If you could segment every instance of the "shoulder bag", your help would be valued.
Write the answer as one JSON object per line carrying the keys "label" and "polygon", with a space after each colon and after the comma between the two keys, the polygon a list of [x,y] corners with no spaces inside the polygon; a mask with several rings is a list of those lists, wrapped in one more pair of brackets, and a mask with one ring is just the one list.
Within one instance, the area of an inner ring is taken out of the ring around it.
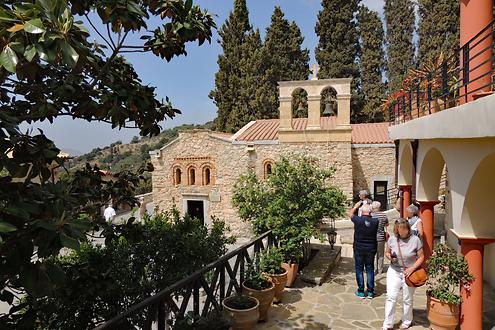
{"label": "shoulder bag", "polygon": [[[405,281],[408,286],[411,287],[419,287],[425,284],[428,278],[428,276],[426,270],[422,267],[424,266],[419,266],[409,277],[405,277]],[[400,245],[400,240],[398,237],[397,242],[399,254],[403,268],[406,269],[406,268],[402,255]]]}

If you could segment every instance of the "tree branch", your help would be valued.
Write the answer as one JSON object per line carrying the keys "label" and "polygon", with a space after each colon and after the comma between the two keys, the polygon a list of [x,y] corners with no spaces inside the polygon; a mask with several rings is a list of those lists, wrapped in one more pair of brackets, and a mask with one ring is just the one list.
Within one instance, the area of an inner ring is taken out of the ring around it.
{"label": "tree branch", "polygon": [[108,37],[112,44],[115,50],[117,48],[111,36],[109,25],[107,22],[106,26],[107,32]]}
{"label": "tree branch", "polygon": [[89,17],[86,13],[85,16],[89,23],[100,37],[104,40],[109,47],[114,51],[114,47],[112,47],[113,41],[111,45],[110,43],[98,30],[89,18]]}
{"label": "tree branch", "polygon": [[122,47],[125,40],[128,34],[127,30],[123,36],[121,41],[113,51],[112,55],[110,57],[106,62],[99,72],[98,76],[96,76],[89,87],[92,89],[94,87],[101,77],[105,72],[106,71],[113,60],[117,55]]}

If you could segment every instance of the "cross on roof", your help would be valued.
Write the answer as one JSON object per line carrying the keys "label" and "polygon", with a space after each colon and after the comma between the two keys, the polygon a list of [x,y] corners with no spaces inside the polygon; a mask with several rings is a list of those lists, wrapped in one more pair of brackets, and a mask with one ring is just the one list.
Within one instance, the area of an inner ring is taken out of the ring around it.
{"label": "cross on roof", "polygon": [[317,64],[313,64],[312,69],[311,67],[312,76],[312,80],[317,80],[318,78],[318,72],[320,69],[320,68]]}

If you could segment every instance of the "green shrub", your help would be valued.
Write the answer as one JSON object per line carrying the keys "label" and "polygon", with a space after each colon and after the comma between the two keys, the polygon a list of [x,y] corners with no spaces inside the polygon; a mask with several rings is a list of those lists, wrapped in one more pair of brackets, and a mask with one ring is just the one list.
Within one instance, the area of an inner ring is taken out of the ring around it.
{"label": "green shrub", "polygon": [[261,254],[260,261],[260,270],[268,274],[282,274],[286,271],[281,266],[284,260],[284,257],[280,250],[274,247]]}
{"label": "green shrub", "polygon": [[[111,318],[148,297],[182,279],[225,254],[227,245],[234,241],[225,235],[227,229],[224,223],[215,218],[210,230],[198,221],[187,216],[182,219],[176,210],[168,213],[157,214],[152,217],[146,217],[143,224],[134,222],[132,218],[125,224],[105,229],[105,246],[94,245],[89,242],[82,244],[80,251],[68,255],[51,258],[51,264],[59,266],[65,274],[64,285],[55,289],[52,296],[41,300],[34,297],[28,297],[30,312],[35,312],[39,329],[85,329],[95,327],[97,323]],[[145,316],[144,312],[131,318],[130,323],[136,326],[141,326]]]}
{"label": "green shrub", "polygon": [[241,176],[234,188],[233,205],[237,207],[240,217],[244,220],[249,221],[254,233],[258,235],[270,229],[277,238],[285,261],[297,262],[302,256],[302,243],[314,236],[319,236],[318,225],[323,217],[338,218],[344,214],[346,198],[341,190],[329,184],[335,169],[322,169],[318,166],[317,159],[302,155],[292,155],[282,158],[276,162],[272,174],[265,180],[259,180],[254,172]]}
{"label": "green shrub", "polygon": [[468,264],[464,257],[458,254],[446,244],[436,244],[432,256],[428,259],[427,264],[428,273],[429,277],[427,283],[428,285],[427,294],[441,301],[452,304],[459,305],[462,300],[460,294],[460,288],[462,284],[465,290],[469,291],[471,284],[475,277],[469,273]]}
{"label": "green shrub", "polygon": [[244,310],[252,308],[256,306],[256,302],[253,297],[246,295],[241,294],[237,294],[233,296],[231,296],[231,297],[226,304],[227,306],[231,308],[240,310]]}
{"label": "green shrub", "polygon": [[246,276],[244,285],[251,289],[258,290],[262,290],[267,289],[273,286],[273,285],[269,278],[260,268],[260,259],[259,254],[255,254],[253,262],[249,264],[246,272]]}

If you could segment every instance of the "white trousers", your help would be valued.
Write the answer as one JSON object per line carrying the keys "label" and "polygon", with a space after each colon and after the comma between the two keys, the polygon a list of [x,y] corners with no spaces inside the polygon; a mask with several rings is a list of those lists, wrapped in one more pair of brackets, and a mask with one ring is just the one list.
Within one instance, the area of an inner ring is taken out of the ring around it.
{"label": "white trousers", "polygon": [[394,324],[394,318],[397,300],[397,298],[402,287],[403,295],[403,303],[402,326],[408,327],[411,325],[413,318],[413,299],[415,288],[407,286],[405,282],[403,273],[402,271],[398,272],[391,267],[389,267],[387,272],[386,291],[387,296],[385,306],[385,317],[383,325],[383,329],[393,328]]}

